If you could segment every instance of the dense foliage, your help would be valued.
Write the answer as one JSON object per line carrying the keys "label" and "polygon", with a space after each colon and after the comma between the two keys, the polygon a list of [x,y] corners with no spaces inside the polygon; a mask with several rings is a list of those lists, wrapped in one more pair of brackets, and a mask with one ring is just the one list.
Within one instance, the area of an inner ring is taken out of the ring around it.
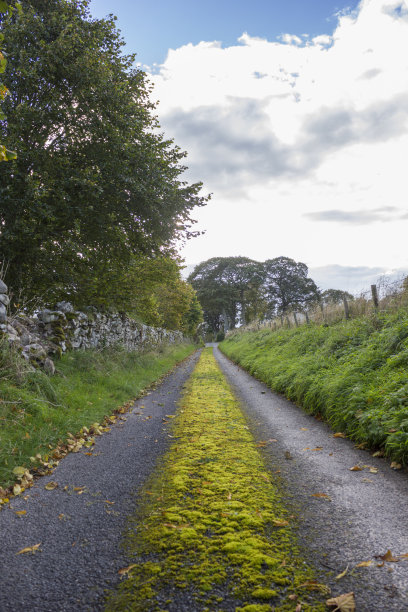
{"label": "dense foliage", "polygon": [[191,214],[193,207],[204,205],[207,200],[199,195],[201,184],[188,185],[182,178],[184,153],[160,134],[149,96],[151,88],[144,73],[134,67],[134,55],[122,55],[123,42],[112,18],[90,19],[87,0],[22,0],[22,14],[15,13],[1,25],[7,60],[3,79],[10,92],[3,103],[8,118],[0,121],[0,141],[18,152],[18,159],[3,166],[0,178],[0,260],[8,265],[6,280],[16,295],[21,291],[27,297],[40,297],[45,301],[70,295],[83,302],[90,291],[103,286],[103,295],[109,294],[111,279],[119,279],[126,269],[132,276],[136,258],[158,258],[171,255],[171,247],[177,239],[193,236]]}
{"label": "dense foliage", "polygon": [[[0,24],[12,13],[12,8],[6,0],[0,0]],[[0,141],[0,162],[5,161],[9,161],[16,158],[15,152],[8,150]],[[1,105],[5,98],[9,93],[7,88],[0,80],[0,120],[7,119],[1,109]],[[0,74],[5,71],[6,63],[6,59],[1,50],[4,37],[0,32]]]}
{"label": "dense foliage", "polygon": [[302,311],[311,303],[320,299],[318,288],[312,279],[307,277],[308,269],[305,264],[286,257],[280,257],[260,263],[244,257],[216,257],[200,263],[189,276],[189,281],[196,291],[204,312],[204,317],[211,332],[234,328],[238,323],[244,324],[256,319],[286,314],[290,310]]}
{"label": "dense foliage", "polygon": [[346,321],[330,326],[302,326],[296,329],[275,331],[265,329],[257,332],[234,333],[222,343],[221,349],[231,358],[274,389],[305,408],[310,413],[323,415],[335,430],[342,432],[353,439],[372,448],[384,448],[387,455],[396,460],[408,463],[408,311],[404,309],[396,313],[382,314]]}

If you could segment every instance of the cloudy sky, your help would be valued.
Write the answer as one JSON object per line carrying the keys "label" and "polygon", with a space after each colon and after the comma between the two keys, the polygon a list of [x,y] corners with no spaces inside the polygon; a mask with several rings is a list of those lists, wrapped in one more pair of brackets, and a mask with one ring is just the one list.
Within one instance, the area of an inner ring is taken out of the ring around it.
{"label": "cloudy sky", "polygon": [[209,0],[157,0],[145,1],[117,0],[113,8],[109,0],[91,0],[91,13],[98,18],[114,11],[130,52],[135,52],[154,83],[153,99],[159,100],[158,115],[165,134],[188,152],[188,180],[204,182],[204,191],[213,193],[211,203],[196,212],[197,228],[206,234],[188,242],[181,252],[189,266],[214,256],[242,255],[261,261],[283,255],[308,264],[312,278],[323,288],[334,287],[354,292],[367,287],[382,274],[399,275],[408,271],[408,0],[366,0],[350,2],[326,0]]}

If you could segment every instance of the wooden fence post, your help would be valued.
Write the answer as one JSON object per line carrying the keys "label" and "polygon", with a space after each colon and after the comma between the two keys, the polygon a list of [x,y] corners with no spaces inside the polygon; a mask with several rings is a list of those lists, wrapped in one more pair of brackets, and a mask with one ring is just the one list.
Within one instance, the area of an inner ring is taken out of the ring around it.
{"label": "wooden fence post", "polygon": [[376,309],[378,309],[379,305],[379,302],[377,288],[375,284],[371,285],[371,290],[374,307]]}
{"label": "wooden fence post", "polygon": [[348,319],[350,318],[350,314],[348,302],[345,296],[343,296],[344,310],[345,314],[345,318]]}

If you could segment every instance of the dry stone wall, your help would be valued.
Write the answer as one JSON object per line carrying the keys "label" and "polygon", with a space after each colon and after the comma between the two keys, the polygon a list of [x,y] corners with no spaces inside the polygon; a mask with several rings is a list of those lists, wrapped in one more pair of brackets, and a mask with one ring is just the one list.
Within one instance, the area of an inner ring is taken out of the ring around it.
{"label": "dry stone wall", "polygon": [[51,375],[55,369],[54,360],[68,350],[75,349],[101,348],[116,345],[121,345],[130,351],[154,348],[164,344],[175,344],[184,340],[181,332],[150,327],[139,323],[122,314],[104,314],[91,307],[84,312],[76,311],[69,302],[58,302],[54,310],[44,309],[31,316],[21,313],[11,318],[7,317],[7,308],[9,301],[6,284],[0,280],[0,333],[6,336],[9,342],[15,345],[25,359],[36,365],[44,368]]}

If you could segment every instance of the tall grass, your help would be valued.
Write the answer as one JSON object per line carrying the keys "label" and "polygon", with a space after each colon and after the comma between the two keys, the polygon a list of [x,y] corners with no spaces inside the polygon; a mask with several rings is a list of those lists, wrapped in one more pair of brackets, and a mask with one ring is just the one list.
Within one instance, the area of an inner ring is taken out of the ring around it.
{"label": "tall grass", "polygon": [[311,324],[292,329],[248,331],[229,336],[220,346],[223,352],[273,389],[301,406],[309,413],[323,416],[335,430],[343,432],[356,441],[374,449],[382,449],[393,460],[408,463],[408,310],[404,308],[395,312],[373,313],[369,316],[338,322],[330,326]]}
{"label": "tall grass", "polygon": [[84,426],[88,427],[95,422],[101,422],[104,416],[109,415],[119,406],[139,395],[141,391],[168,371],[177,363],[195,350],[194,346],[185,344],[166,347],[155,352],[146,353],[128,352],[118,347],[101,351],[91,350],[68,353],[57,363],[57,374],[51,378],[39,370],[32,371],[19,355],[3,339],[0,343],[0,486],[8,486],[14,479],[12,471],[15,466],[29,467],[31,457],[39,453],[43,455],[56,446],[59,440],[65,440],[68,432],[75,434]]}

